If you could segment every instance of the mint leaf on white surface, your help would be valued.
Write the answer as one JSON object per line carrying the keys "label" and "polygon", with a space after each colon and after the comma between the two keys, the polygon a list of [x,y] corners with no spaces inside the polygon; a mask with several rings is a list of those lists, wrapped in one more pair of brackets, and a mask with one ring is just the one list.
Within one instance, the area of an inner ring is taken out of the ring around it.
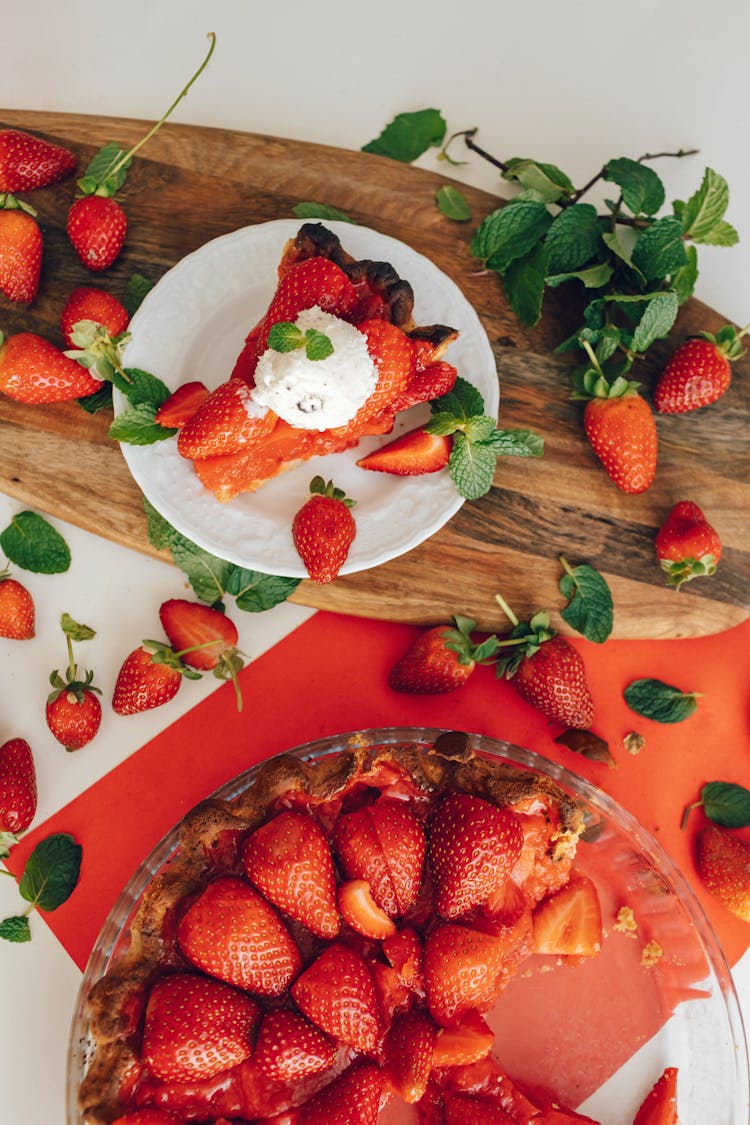
{"label": "mint leaf on white surface", "polygon": [[655,215],[665,201],[665,190],[661,179],[651,168],[644,163],[627,158],[616,158],[608,162],[603,176],[603,180],[615,183],[620,187],[624,205],[635,215]]}
{"label": "mint leaf on white surface", "polygon": [[22,897],[37,908],[46,911],[53,911],[66,901],[76,886],[79,875],[83,848],[67,833],[56,833],[40,841],[30,854],[19,882],[19,890]]}
{"label": "mint leaf on white surface", "polygon": [[441,146],[446,132],[446,123],[439,110],[432,108],[398,114],[382,131],[378,137],[363,146],[361,151],[391,158],[406,163],[411,163],[430,148]]}
{"label": "mint leaf on white surface", "polygon": [[436,202],[441,213],[452,221],[463,222],[471,219],[471,210],[468,203],[460,190],[452,185],[443,185],[436,190]]}
{"label": "mint leaf on white surface", "polygon": [[31,932],[28,918],[24,915],[18,916],[11,916],[0,921],[0,939],[6,940],[15,943],[21,943],[31,941]]}
{"label": "mint leaf on white surface", "polygon": [[0,547],[9,561],[26,570],[36,573],[55,574],[69,570],[71,559],[69,547],[60,533],[40,515],[30,510],[24,510],[15,515],[8,526],[0,534]]}
{"label": "mint leaf on white surface", "polygon": [[525,198],[533,198],[540,202],[551,203],[570,196],[574,189],[572,181],[560,168],[553,164],[541,162],[525,158],[511,158],[502,173],[503,179],[518,182],[524,190]]}

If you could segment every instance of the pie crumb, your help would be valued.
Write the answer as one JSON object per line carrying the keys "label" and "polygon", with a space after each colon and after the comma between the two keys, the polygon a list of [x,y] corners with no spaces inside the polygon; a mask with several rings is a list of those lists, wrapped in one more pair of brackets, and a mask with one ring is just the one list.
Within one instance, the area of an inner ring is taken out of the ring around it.
{"label": "pie crumb", "polygon": [[613,927],[615,931],[626,933],[627,935],[635,937],[638,928],[632,908],[628,906],[621,906],[618,911],[616,917],[616,921]]}
{"label": "pie crumb", "polygon": [[645,968],[652,968],[660,959],[663,955],[663,950],[661,946],[655,939],[651,939],[643,948],[641,958],[641,966]]}

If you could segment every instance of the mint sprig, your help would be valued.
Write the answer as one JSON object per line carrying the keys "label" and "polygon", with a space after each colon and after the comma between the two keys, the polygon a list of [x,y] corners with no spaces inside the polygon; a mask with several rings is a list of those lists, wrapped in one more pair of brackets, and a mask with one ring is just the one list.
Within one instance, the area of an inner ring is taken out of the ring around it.
{"label": "mint sprig", "polygon": [[50,523],[37,513],[30,510],[24,510],[13,516],[10,524],[0,534],[0,547],[10,562],[33,573],[57,574],[68,570],[71,562],[70,549],[62,536]]}
{"label": "mint sprig", "polygon": [[631,682],[624,690],[624,698],[628,706],[638,714],[657,722],[669,724],[683,721],[695,712],[700,693],[683,691],[679,688],[655,678],[644,678]]}
{"label": "mint sprig", "polygon": [[270,328],[268,336],[268,347],[280,353],[286,353],[297,350],[304,349],[307,358],[312,361],[318,361],[328,358],[334,351],[333,344],[327,335],[314,328],[309,328],[303,333],[298,326],[291,322],[278,322]]}
{"label": "mint sprig", "polygon": [[34,908],[47,912],[55,910],[69,898],[78,882],[82,856],[82,848],[69,833],[56,833],[41,839],[29,856],[18,884],[20,896],[30,905],[23,914],[11,916],[0,921],[0,939],[18,943],[28,941],[32,938],[28,916]]}
{"label": "mint sprig", "polygon": [[446,123],[439,110],[432,108],[399,114],[385,127],[378,137],[363,146],[361,151],[391,158],[408,164],[415,160],[430,148],[440,146],[443,142],[446,130]]}
{"label": "mint sprig", "polygon": [[111,383],[127,398],[129,405],[115,419],[109,429],[109,436],[114,440],[133,445],[149,445],[166,439],[177,433],[176,429],[159,425],[155,420],[158,409],[171,393],[163,381],[150,373],[138,368],[125,368],[122,374],[114,372]]}
{"label": "mint sprig", "polygon": [[595,643],[602,643],[608,639],[613,629],[613,599],[608,585],[602,575],[587,563],[572,567],[564,556],[559,557],[564,572],[559,581],[560,591],[569,602],[561,611],[561,616],[569,625],[587,639]]}

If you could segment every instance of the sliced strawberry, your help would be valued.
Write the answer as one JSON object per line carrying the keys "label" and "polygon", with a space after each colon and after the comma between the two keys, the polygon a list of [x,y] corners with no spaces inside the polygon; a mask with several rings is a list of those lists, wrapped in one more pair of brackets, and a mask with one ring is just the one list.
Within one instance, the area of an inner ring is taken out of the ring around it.
{"label": "sliced strawberry", "polygon": [[494,1033],[478,1011],[471,1009],[465,1013],[453,1028],[440,1028],[435,1039],[433,1058],[433,1066],[442,1068],[469,1065],[486,1057],[491,1051],[494,1041]]}
{"label": "sliced strawberry", "polygon": [[376,1064],[365,1061],[355,1063],[300,1108],[297,1119],[297,1125],[377,1125],[383,1081],[382,1072]]}
{"label": "sliced strawberry", "polygon": [[267,348],[268,332],[273,325],[280,322],[294,322],[301,311],[317,306],[328,313],[345,318],[353,309],[356,303],[356,292],[352,283],[342,269],[329,259],[321,257],[311,257],[296,263],[284,273],[259,330],[254,330],[250,335],[255,333],[257,354],[261,354]]}
{"label": "sliced strawberry", "polygon": [[442,1026],[454,1027],[471,1008],[481,1009],[492,1001],[496,993],[498,980],[503,970],[503,944],[501,939],[466,926],[445,923],[437,926],[427,937],[424,952],[424,976],[428,1008],[435,1021]]}
{"label": "sliced strawberry", "polygon": [[211,882],[190,906],[179,922],[177,933],[179,946],[187,959],[202,971],[228,983],[262,996],[276,996],[284,992],[302,964],[296,944],[270,905],[242,878],[222,875]]}
{"label": "sliced strawberry", "polygon": [[37,806],[37,788],[36,771],[31,747],[25,739],[15,737],[4,742],[0,747],[0,855],[7,855],[6,847],[16,842],[16,836],[30,826],[35,814]]}
{"label": "sliced strawberry", "polygon": [[411,990],[419,993],[423,988],[423,976],[422,972],[423,954],[422,944],[418,934],[414,929],[408,927],[383,940],[382,947],[383,952],[392,966],[396,971],[400,980]]}
{"label": "sliced strawberry", "polygon": [[357,461],[360,468],[403,476],[420,475],[440,471],[448,464],[452,447],[452,437],[444,435],[435,435],[428,432],[421,426],[404,434]]}
{"label": "sliced strawberry", "polygon": [[334,844],[347,878],[368,881],[374,901],[391,917],[405,914],[414,902],[421,886],[425,851],[425,840],[423,828],[406,803],[393,798],[381,796],[374,803],[339,817],[334,828]]}
{"label": "sliced strawberry", "polygon": [[323,1031],[358,1051],[373,1053],[378,1045],[382,1031],[376,991],[371,973],[364,959],[354,950],[338,942],[333,942],[297,979],[291,987],[292,996],[302,1013]]}
{"label": "sliced strawberry", "polygon": [[407,1010],[413,998],[412,990],[404,984],[396,970],[391,966],[378,961],[372,961],[369,966],[372,974],[378,1000],[379,1009],[385,1026],[390,1026],[395,1014]]}
{"label": "sliced strawberry", "polygon": [[398,412],[408,409],[416,405],[436,399],[452,390],[457,377],[457,371],[455,367],[444,361],[438,361],[420,370],[417,370],[402,394],[393,402],[393,409]]}
{"label": "sliced strawberry", "polygon": [[699,832],[696,843],[696,863],[699,876],[706,889],[720,901],[731,912],[745,921],[750,921],[750,842],[714,824],[708,824]]}
{"label": "sliced strawberry", "polygon": [[201,381],[191,381],[180,385],[158,409],[155,416],[156,423],[167,428],[182,429],[207,399],[210,393],[207,387]]}
{"label": "sliced strawberry", "polygon": [[268,1012],[264,1015],[258,1035],[253,1061],[271,1081],[293,1084],[306,1076],[326,1069],[333,1065],[336,1055],[336,1048],[332,1041],[306,1019],[290,1010],[276,1009]]}
{"label": "sliced strawberry", "polygon": [[417,1102],[424,1096],[433,1062],[433,1049],[436,1033],[435,1025],[426,1011],[419,1009],[413,1009],[394,1018],[384,1042],[384,1068],[389,1081],[396,1093],[408,1104]]}
{"label": "sliced strawberry", "polygon": [[171,645],[180,655],[184,663],[201,670],[213,670],[227,663],[227,658],[234,658],[237,652],[238,632],[233,622],[222,612],[207,605],[185,599],[169,599],[160,605],[159,617]]}
{"label": "sliced strawberry", "polygon": [[182,1125],[182,1119],[171,1112],[165,1110],[152,1108],[143,1108],[117,1118],[111,1125]]}
{"label": "sliced strawberry", "polygon": [[276,417],[272,412],[260,407],[251,399],[249,386],[240,379],[230,379],[216,388],[179,431],[177,449],[183,457],[194,460],[235,453],[270,432],[275,425]]}
{"label": "sliced strawberry", "polygon": [[486,900],[508,877],[521,851],[523,840],[523,833],[519,817],[508,808],[499,807],[481,798],[465,793],[451,793],[441,801],[429,830],[429,855],[435,888],[435,909],[445,919],[455,919]]}
{"label": "sliced strawberry", "polygon": [[242,864],[248,879],[278,908],[322,938],[331,939],[337,935],[341,924],[336,902],[336,886],[333,860],[328,843],[319,826],[310,816],[295,811],[284,811],[251,833],[242,846]]}
{"label": "sliced strawberry", "polygon": [[444,1125],[516,1125],[517,1119],[506,1114],[501,1106],[488,1097],[465,1093],[454,1093],[447,1096],[444,1105]]}
{"label": "sliced strawberry", "polygon": [[591,956],[600,953],[602,937],[602,922],[599,898],[593,882],[586,875],[578,874],[571,877],[570,881],[559,890],[541,901],[535,908],[532,916],[534,945],[538,953],[573,956]]}
{"label": "sliced strawberry", "polygon": [[338,908],[346,923],[359,933],[374,940],[381,940],[397,933],[395,924],[386,912],[379,907],[373,898],[369,883],[365,880],[349,880],[340,884],[337,891]]}
{"label": "sliced strawberry", "polygon": [[644,1100],[636,1114],[633,1125],[678,1125],[677,1103],[676,1094],[678,1070],[674,1067],[668,1067],[664,1071]]}
{"label": "sliced strawberry", "polygon": [[159,979],[152,989],[147,1003],[142,1046],[142,1060],[155,1077],[165,1082],[186,1082],[209,1078],[240,1063],[252,1053],[254,1032],[260,1017],[260,1009],[251,997],[218,981],[188,973],[178,973]]}
{"label": "sliced strawberry", "polygon": [[577,1125],[600,1125],[596,1120],[564,1107],[556,1106],[549,1107],[533,1118],[532,1125]]}

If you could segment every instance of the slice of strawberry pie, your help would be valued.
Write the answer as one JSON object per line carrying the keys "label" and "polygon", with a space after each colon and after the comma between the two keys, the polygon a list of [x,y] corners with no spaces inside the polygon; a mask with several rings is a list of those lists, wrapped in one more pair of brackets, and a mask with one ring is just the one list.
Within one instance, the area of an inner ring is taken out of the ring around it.
{"label": "slice of strawberry pie", "polygon": [[[456,379],[456,370],[441,357],[458,332],[444,325],[416,326],[413,317],[414,291],[388,263],[354,259],[343,249],[337,236],[320,224],[308,223],[285,245],[278,270],[278,286],[266,314],[250,332],[229,378],[212,392],[182,424],[177,441],[180,455],[192,461],[200,480],[223,502],[244,491],[253,491],[280,472],[314,456],[340,452],[357,444],[363,436],[391,432],[397,413],[449,391]],[[162,409],[162,417],[170,418],[169,400]]]}
{"label": "slice of strawberry pie", "polygon": [[82,1120],[88,1124],[273,1122],[277,1125],[375,1125],[388,1102],[411,1104],[423,1125],[467,1122],[590,1121],[571,1111],[554,1118],[523,1093],[491,1055],[494,1039],[484,1015],[531,952],[579,958],[597,955],[601,939],[601,919],[594,885],[577,872],[574,857],[584,821],[579,806],[548,777],[472,752],[469,737],[453,732],[431,741],[378,744],[354,735],[342,749],[308,760],[288,754],[265,763],[250,786],[235,801],[206,800],[185,817],[178,852],[151,882],[129,927],[129,944],[87,996],[91,1048],[79,1098]]}

